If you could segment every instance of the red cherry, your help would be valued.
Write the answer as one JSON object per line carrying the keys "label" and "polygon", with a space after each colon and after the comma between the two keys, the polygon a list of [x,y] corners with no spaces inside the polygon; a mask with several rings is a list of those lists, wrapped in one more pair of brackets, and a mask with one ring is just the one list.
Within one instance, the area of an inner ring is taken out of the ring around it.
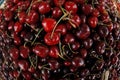
{"label": "red cherry", "polygon": [[98,18],[93,16],[88,18],[88,23],[91,28],[95,28],[97,26],[98,22]]}
{"label": "red cherry", "polygon": [[14,24],[16,24],[12,21],[10,21],[8,25],[8,29],[9,31],[13,31],[14,27]]}
{"label": "red cherry", "polygon": [[30,24],[33,24],[37,23],[38,19],[39,21],[39,16],[37,12],[33,10],[30,10],[30,11],[26,18],[26,22]]}
{"label": "red cherry", "polygon": [[13,17],[13,13],[11,11],[7,10],[5,10],[3,14],[5,20],[8,21],[12,20]]}
{"label": "red cherry", "polygon": [[80,47],[80,43],[78,42],[73,42],[71,46],[72,49],[75,50],[79,49]]}
{"label": "red cherry", "polygon": [[58,7],[61,6],[65,3],[66,0],[54,0],[55,7],[56,6]]}
{"label": "red cherry", "polygon": [[19,50],[16,48],[14,47],[9,50],[10,55],[14,61],[15,60],[18,59],[19,55]]}
{"label": "red cherry", "polygon": [[35,72],[35,68],[31,66],[28,70],[29,72],[34,73]]}
{"label": "red cherry", "polygon": [[48,45],[55,45],[59,43],[60,39],[60,37],[58,33],[54,32],[52,38],[51,37],[51,33],[47,33],[44,38],[45,43]]}
{"label": "red cherry", "polygon": [[69,61],[65,61],[64,64],[66,66],[70,66],[71,64],[71,62]]}
{"label": "red cherry", "polygon": [[59,68],[60,66],[59,62],[56,60],[51,59],[50,61],[49,59],[49,65],[51,70],[54,70]]}
{"label": "red cherry", "polygon": [[58,58],[59,56],[59,51],[57,46],[51,46],[50,49],[49,56],[54,58]]}
{"label": "red cherry", "polygon": [[96,8],[94,10],[93,8],[92,15],[93,16],[98,17],[100,13],[99,12]]}
{"label": "red cherry", "polygon": [[66,34],[64,38],[65,43],[73,43],[75,40],[75,38],[72,34],[68,33],[70,34]]}
{"label": "red cherry", "polygon": [[18,13],[19,22],[21,23],[25,23],[26,13],[23,11]]}
{"label": "red cherry", "polygon": [[85,4],[82,6],[82,10],[85,15],[88,15],[92,12],[93,8],[90,4]]}
{"label": "red cherry", "polygon": [[57,32],[63,35],[65,35],[67,31],[66,25],[64,24],[58,24],[57,28],[56,28],[55,32]]}
{"label": "red cherry", "polygon": [[78,4],[84,4],[85,2],[85,0],[73,0]]}
{"label": "red cherry", "polygon": [[66,1],[65,5],[65,9],[69,12],[73,14],[77,14],[76,13],[78,9],[77,4],[75,2],[71,1]]}
{"label": "red cherry", "polygon": [[81,50],[80,48],[80,53],[82,57],[82,58],[86,58],[87,54],[87,50],[83,48]]}
{"label": "red cherry", "polygon": [[42,25],[43,27],[46,32],[51,32],[55,26],[56,24],[56,20],[51,18],[45,18],[44,20],[43,18]]}
{"label": "red cherry", "polygon": [[23,58],[28,58],[30,51],[30,49],[26,46],[21,46],[20,49],[20,56]]}
{"label": "red cherry", "polygon": [[14,44],[16,45],[20,45],[21,43],[21,38],[17,36],[14,36]]}
{"label": "red cherry", "polygon": [[39,6],[40,2],[36,2],[32,4],[32,9],[37,11]]}
{"label": "red cherry", "polygon": [[79,57],[75,57],[74,59],[73,57],[72,64],[74,67],[79,67],[84,66],[84,62],[85,63],[83,58]]}
{"label": "red cherry", "polygon": [[22,75],[25,79],[26,80],[31,80],[31,74],[27,71],[25,72],[23,72]]}
{"label": "red cherry", "polygon": [[17,33],[21,31],[23,27],[21,23],[20,22],[16,22],[14,26],[14,31]]}
{"label": "red cherry", "polygon": [[15,70],[14,72],[13,70],[13,76],[16,78],[20,77],[19,76],[19,71]]}
{"label": "red cherry", "polygon": [[25,71],[28,70],[29,65],[27,61],[25,60],[19,60],[18,62],[18,66],[19,66],[21,70]]}
{"label": "red cherry", "polygon": [[30,1],[28,0],[24,1],[19,1],[17,4],[17,5],[21,11],[23,11],[27,10],[30,4]]}
{"label": "red cherry", "polygon": [[111,32],[113,29],[113,24],[114,23],[110,22],[108,23],[107,24],[108,30]]}
{"label": "red cherry", "polygon": [[33,52],[38,56],[44,58],[48,55],[49,51],[49,49],[45,46],[41,45],[37,45],[33,48]]}
{"label": "red cherry", "polygon": [[40,14],[45,14],[49,12],[50,12],[51,8],[49,4],[47,2],[41,1],[43,2],[40,2],[38,9]]}
{"label": "red cherry", "polygon": [[53,8],[52,14],[53,18],[60,18],[62,16],[62,12],[60,8],[58,7],[54,7],[56,8]]}

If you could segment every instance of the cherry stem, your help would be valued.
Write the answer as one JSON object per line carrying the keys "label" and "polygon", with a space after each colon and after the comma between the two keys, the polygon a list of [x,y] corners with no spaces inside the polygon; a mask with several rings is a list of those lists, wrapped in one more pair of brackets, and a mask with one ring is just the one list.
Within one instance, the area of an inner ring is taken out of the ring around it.
{"label": "cherry stem", "polygon": [[35,37],[35,38],[31,44],[32,46],[36,40],[41,32],[43,31],[43,28],[41,28],[38,32],[36,36]]}
{"label": "cherry stem", "polygon": [[34,1],[35,0],[32,0],[29,7],[26,12],[27,13],[29,14],[29,12],[31,8]]}
{"label": "cherry stem", "polygon": [[72,49],[69,43],[68,42],[68,46],[71,52],[74,53],[75,53]]}
{"label": "cherry stem", "polygon": [[71,75],[76,75],[73,73],[68,73],[64,75],[63,78],[64,78]]}
{"label": "cherry stem", "polygon": [[65,12],[62,7],[60,7],[62,11],[64,14],[57,22],[54,27],[51,34],[51,38],[52,38],[56,28],[58,24],[59,24],[61,20],[67,16],[68,16],[68,13],[65,13]]}
{"label": "cherry stem", "polygon": [[25,23],[25,24],[35,31],[38,32],[35,28],[31,27],[31,25],[27,23]]}

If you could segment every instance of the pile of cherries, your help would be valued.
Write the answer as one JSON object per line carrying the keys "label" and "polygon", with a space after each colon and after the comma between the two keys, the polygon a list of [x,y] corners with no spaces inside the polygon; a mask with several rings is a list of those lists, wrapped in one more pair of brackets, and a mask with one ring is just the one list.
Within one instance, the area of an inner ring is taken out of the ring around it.
{"label": "pile of cherries", "polygon": [[120,18],[118,15],[119,13],[117,9],[117,0],[7,0],[5,4],[5,8],[0,10],[0,80],[119,80],[120,74]]}

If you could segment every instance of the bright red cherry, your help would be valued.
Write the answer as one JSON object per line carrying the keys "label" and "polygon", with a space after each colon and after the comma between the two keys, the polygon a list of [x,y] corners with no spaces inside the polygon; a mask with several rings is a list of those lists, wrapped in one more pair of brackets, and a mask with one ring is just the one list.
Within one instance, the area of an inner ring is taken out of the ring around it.
{"label": "bright red cherry", "polygon": [[18,66],[19,66],[21,70],[25,71],[28,70],[29,65],[27,61],[25,60],[19,60],[18,62]]}
{"label": "bright red cherry", "polygon": [[17,33],[21,31],[23,27],[21,23],[20,22],[16,22],[14,25],[14,31]]}
{"label": "bright red cherry", "polygon": [[57,46],[51,46],[50,48],[49,55],[50,57],[57,58],[59,57],[59,51]]}
{"label": "bright red cherry", "polygon": [[45,18],[44,20],[43,18],[42,25],[43,27],[46,32],[51,32],[55,26],[56,24],[56,20],[51,18]]}
{"label": "bright red cherry", "polygon": [[60,8],[59,7],[55,7],[54,9],[53,7],[52,16],[55,18],[60,18],[62,16],[62,12]]}
{"label": "bright red cherry", "polygon": [[59,43],[60,39],[60,37],[58,33],[54,32],[52,37],[51,34],[52,33],[47,33],[44,38],[45,43],[48,45],[55,45]]}
{"label": "bright red cherry", "polygon": [[33,48],[33,52],[38,56],[44,58],[48,55],[49,51],[49,49],[45,46],[41,45],[37,45]]}
{"label": "bright red cherry", "polygon": [[23,58],[28,58],[30,51],[29,47],[25,46],[21,46],[20,49],[20,56]]}
{"label": "bright red cherry", "polygon": [[9,53],[13,60],[14,60],[18,59],[19,55],[19,50],[16,48],[14,47],[10,49],[9,52]]}
{"label": "bright red cherry", "polygon": [[65,35],[67,31],[66,25],[64,24],[58,24],[57,28],[56,28],[55,32],[57,32],[63,35]]}
{"label": "bright red cherry", "polygon": [[89,15],[92,11],[93,9],[92,5],[88,4],[84,4],[82,7],[82,10],[85,15]]}
{"label": "bright red cherry", "polygon": [[78,9],[77,4],[75,2],[71,1],[66,1],[65,5],[65,9],[69,12],[73,14],[77,14],[76,13]]}
{"label": "bright red cherry", "polygon": [[49,4],[47,2],[43,1],[41,1],[38,8],[40,14],[45,14],[49,12],[50,12],[51,8]]}
{"label": "bright red cherry", "polygon": [[38,19],[39,21],[39,14],[34,10],[30,10],[30,11],[26,18],[26,22],[30,24],[34,24],[37,23]]}
{"label": "bright red cherry", "polygon": [[25,23],[26,16],[26,12],[23,11],[18,13],[18,18],[20,23]]}
{"label": "bright red cherry", "polygon": [[56,6],[58,7],[61,6],[65,3],[66,0],[54,0],[55,7]]}
{"label": "bright red cherry", "polygon": [[98,22],[98,18],[93,16],[88,18],[88,23],[91,28],[95,28],[97,26]]}

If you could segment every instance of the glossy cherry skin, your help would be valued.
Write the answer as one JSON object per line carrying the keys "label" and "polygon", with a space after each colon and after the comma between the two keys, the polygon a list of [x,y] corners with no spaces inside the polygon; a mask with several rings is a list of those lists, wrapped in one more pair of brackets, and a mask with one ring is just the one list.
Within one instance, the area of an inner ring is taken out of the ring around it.
{"label": "glossy cherry skin", "polygon": [[86,49],[85,48],[81,48],[83,49],[80,49],[80,54],[82,58],[86,58],[86,57],[88,53]]}
{"label": "glossy cherry skin", "polygon": [[75,37],[71,34],[70,33],[66,34],[64,38],[64,42],[67,44],[68,43],[73,43],[75,41]]}
{"label": "glossy cherry skin", "polygon": [[76,36],[80,39],[87,39],[85,38],[89,37],[90,33],[90,29],[87,24],[82,24],[79,30],[76,32]]}
{"label": "glossy cherry skin", "polygon": [[50,62],[48,63],[50,67],[51,70],[54,70],[59,68],[60,66],[60,65],[57,60],[52,59],[48,61]]}
{"label": "glossy cherry skin", "polygon": [[21,43],[21,38],[17,36],[14,36],[14,44],[16,45],[20,45]]}
{"label": "glossy cherry skin", "polygon": [[21,70],[26,71],[27,71],[29,66],[28,61],[24,60],[19,60],[18,62],[18,66],[19,66]]}
{"label": "glossy cherry skin", "polygon": [[45,46],[41,45],[37,45],[33,48],[33,52],[38,56],[42,58],[48,57],[47,56],[49,53],[49,49]]}
{"label": "glossy cherry skin", "polygon": [[55,45],[59,43],[60,39],[60,37],[58,33],[54,32],[52,38],[51,37],[51,33],[47,33],[44,38],[45,43],[48,45]]}
{"label": "glossy cherry skin", "polygon": [[11,11],[7,10],[5,10],[3,14],[5,20],[8,21],[12,20],[13,17],[13,13]]}
{"label": "glossy cherry skin", "polygon": [[76,14],[76,13],[78,9],[78,8],[75,2],[71,1],[66,1],[65,4],[65,9],[72,14]]}
{"label": "glossy cherry skin", "polygon": [[25,23],[26,19],[26,14],[23,10],[23,12],[19,12],[18,14],[19,22],[21,23]]}
{"label": "glossy cherry skin", "polygon": [[72,61],[72,65],[75,67],[79,67],[84,66],[84,59],[80,57],[74,57]]}
{"label": "glossy cherry skin", "polygon": [[103,54],[105,51],[105,46],[106,46],[104,42],[100,41],[99,41],[96,46],[96,52],[99,54]]}
{"label": "glossy cherry skin", "polygon": [[101,14],[100,13],[96,8],[94,9],[93,10],[91,14],[93,16],[97,17]]}
{"label": "glossy cherry skin", "polygon": [[50,47],[49,56],[53,58],[58,58],[59,56],[59,50],[57,46],[52,46]]}
{"label": "glossy cherry skin", "polygon": [[41,2],[40,3],[38,7],[39,13],[41,14],[45,14],[49,12],[50,12],[51,8],[49,4],[47,2],[43,1]]}
{"label": "glossy cherry skin", "polygon": [[89,4],[85,4],[82,6],[82,10],[85,15],[89,15],[92,11],[93,9],[91,5]]}
{"label": "glossy cherry skin", "polygon": [[23,27],[21,23],[20,22],[16,22],[14,25],[14,31],[17,33],[21,31]]}
{"label": "glossy cherry skin", "polygon": [[61,6],[65,3],[66,0],[54,0],[55,7],[56,6],[58,7]]}
{"label": "glossy cherry skin", "polygon": [[39,15],[36,11],[32,10],[30,10],[30,11],[26,18],[26,22],[29,24],[33,24],[37,23],[37,22],[39,19]]}
{"label": "glossy cherry skin", "polygon": [[55,32],[57,32],[61,34],[61,35],[65,35],[67,33],[67,29],[65,24],[59,24],[56,29]]}
{"label": "glossy cherry skin", "polygon": [[88,38],[83,41],[83,46],[87,49],[91,48],[93,44],[93,40],[90,38]]}
{"label": "glossy cherry skin", "polygon": [[18,59],[19,55],[19,50],[16,48],[14,47],[10,49],[9,52],[9,53],[13,60],[14,60]]}
{"label": "glossy cherry skin", "polygon": [[40,2],[35,2],[33,3],[31,8],[34,10],[38,11],[38,8],[40,4]]}
{"label": "glossy cherry skin", "polygon": [[19,71],[15,70],[14,72],[13,70],[13,76],[16,78],[20,77],[19,76]]}
{"label": "glossy cherry skin", "polygon": [[88,18],[88,23],[91,28],[95,28],[97,26],[98,22],[98,18],[93,16]]}
{"label": "glossy cherry skin", "polygon": [[58,7],[54,7],[56,8],[53,8],[52,14],[53,18],[57,18],[56,19],[61,17],[62,16],[62,12],[60,8]]}
{"label": "glossy cherry skin", "polygon": [[30,51],[29,47],[25,46],[21,46],[20,49],[20,56],[23,58],[28,58]]}
{"label": "glossy cherry skin", "polygon": [[25,72],[23,72],[22,75],[24,78],[24,79],[29,80],[31,80],[31,76],[32,77],[30,73],[27,71]]}
{"label": "glossy cherry skin", "polygon": [[71,45],[71,48],[74,50],[78,50],[80,47],[80,43],[76,41],[77,42],[73,42]]}
{"label": "glossy cherry skin", "polygon": [[45,31],[47,32],[51,32],[55,26],[56,24],[56,20],[52,18],[46,18],[42,20],[42,25]]}

